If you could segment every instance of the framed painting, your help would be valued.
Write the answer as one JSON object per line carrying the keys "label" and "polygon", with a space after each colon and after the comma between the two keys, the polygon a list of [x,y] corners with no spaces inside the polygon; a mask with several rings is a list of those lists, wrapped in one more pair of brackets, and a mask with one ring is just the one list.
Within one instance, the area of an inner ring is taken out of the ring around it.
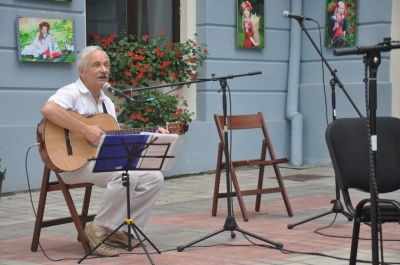
{"label": "framed painting", "polygon": [[24,17],[17,17],[16,22],[18,50],[18,56],[20,61],[37,62],[75,62],[76,57],[75,48],[75,37],[74,20],[53,19]]}
{"label": "framed painting", "polygon": [[356,32],[356,24],[357,4],[357,0],[345,0],[341,1],[335,0],[326,0],[326,12],[325,35],[325,47],[336,47],[355,46]]}
{"label": "framed painting", "polygon": [[265,48],[264,25],[264,16],[265,12],[264,7],[264,0],[259,0],[245,1],[237,0],[237,47],[240,48],[250,49],[255,48]]}

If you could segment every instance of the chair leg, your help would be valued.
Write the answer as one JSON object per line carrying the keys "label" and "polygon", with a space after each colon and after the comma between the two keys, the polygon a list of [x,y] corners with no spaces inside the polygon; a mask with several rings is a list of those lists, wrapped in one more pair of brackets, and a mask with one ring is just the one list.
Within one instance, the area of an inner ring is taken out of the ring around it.
{"label": "chair leg", "polygon": [[[257,188],[259,190],[261,190],[263,186],[263,181],[264,177],[265,167],[264,165],[259,165],[259,172]],[[264,139],[262,143],[261,156],[261,160],[265,160],[266,156],[267,144],[266,140]],[[257,194],[256,197],[255,211],[258,212],[260,211],[261,198],[261,194]]]}
{"label": "chair leg", "polygon": [[213,201],[212,210],[212,216],[216,216],[217,212],[218,202],[219,189],[220,185],[220,181],[222,166],[222,148],[221,144],[219,144],[217,161],[217,165],[215,178],[214,191]]}
{"label": "chair leg", "polygon": [[[84,229],[86,226],[87,221],[86,218],[88,217],[90,201],[91,197],[92,187],[86,187],[85,190],[84,197],[81,214],[81,222]],[[80,241],[79,235],[78,233],[77,240]]]}
{"label": "chair leg", "polygon": [[287,212],[289,217],[291,217],[293,216],[293,212],[287,194],[282,178],[278,165],[274,164],[273,166],[278,183],[281,190],[282,197],[284,201]]}
{"label": "chair leg", "polygon": [[247,212],[243,198],[238,182],[235,172],[232,165],[231,165],[230,169],[231,173],[231,180],[234,186],[235,191],[234,195],[235,194],[238,200],[239,206],[241,210],[242,216],[244,221],[247,222],[249,219],[247,213]]}
{"label": "chair leg", "polygon": [[[217,165],[215,182],[214,191],[213,201],[212,212],[212,216],[216,216],[218,203],[219,193],[220,182],[221,178],[222,164],[223,164],[222,160],[223,150],[222,145],[220,142],[218,150]],[[231,180],[234,186],[235,192],[235,196],[237,197],[238,201],[244,221],[248,222],[248,217],[243,198],[240,192],[240,188],[237,180],[235,172],[233,168],[233,165],[231,163],[230,170]],[[225,168],[226,170],[226,166],[225,164]]]}
{"label": "chair leg", "polygon": [[[259,175],[257,187],[258,190],[261,190],[263,186],[263,182],[264,176],[265,167],[264,165],[260,165],[259,168]],[[256,197],[255,211],[258,212],[260,211],[261,199],[261,194],[257,194]]]}
{"label": "chair leg", "polygon": [[[350,265],[355,265],[357,260],[358,245],[360,229],[361,222],[360,221],[360,216],[355,216],[354,219],[353,230],[351,247],[350,260]],[[358,215],[357,212],[356,215]]]}
{"label": "chair leg", "polygon": [[61,178],[59,174],[56,173],[57,178],[59,182],[61,190],[64,196],[70,213],[76,228],[78,235],[79,240],[81,243],[86,254],[90,253],[90,246],[88,242],[86,241],[84,233],[84,227],[78,214],[69,190],[66,185]]}
{"label": "chair leg", "polygon": [[38,247],[39,241],[42,225],[45,207],[47,197],[48,185],[49,187],[50,169],[46,167],[44,168],[42,184],[40,194],[36,216],[36,219],[34,229],[31,246],[31,250],[32,252],[36,252]]}
{"label": "chair leg", "polygon": [[86,187],[85,190],[84,198],[83,203],[82,209],[81,216],[84,217],[83,219],[82,217],[82,224],[85,228],[86,223],[85,219],[88,215],[90,202],[91,197],[92,187]]}

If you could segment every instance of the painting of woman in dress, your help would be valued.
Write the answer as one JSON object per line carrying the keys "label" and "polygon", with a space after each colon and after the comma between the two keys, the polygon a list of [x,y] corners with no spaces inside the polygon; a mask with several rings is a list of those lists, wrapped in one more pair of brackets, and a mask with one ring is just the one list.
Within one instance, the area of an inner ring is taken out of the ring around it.
{"label": "painting of woman in dress", "polygon": [[241,1],[239,0],[238,5],[238,10],[237,15],[238,19],[237,26],[237,46],[240,48],[252,49],[253,48],[264,48],[264,5],[263,1]]}
{"label": "painting of woman in dress", "polygon": [[356,15],[357,0],[345,0],[341,1],[333,0],[327,0],[326,28],[325,39],[325,47],[335,47],[354,46],[355,44]]}
{"label": "painting of woman in dress", "polygon": [[72,20],[62,20],[38,18],[31,18],[17,17],[17,33],[18,53],[20,61],[43,62],[75,62],[74,41],[74,24]]}
{"label": "painting of woman in dress", "polygon": [[35,58],[42,57],[44,53],[48,48],[48,46],[50,42],[50,38],[51,38],[49,34],[50,30],[50,26],[48,22],[44,21],[39,24],[39,32],[37,36],[34,39],[32,44],[25,46],[25,47],[21,53],[21,55],[24,55],[29,57],[30,58]]}

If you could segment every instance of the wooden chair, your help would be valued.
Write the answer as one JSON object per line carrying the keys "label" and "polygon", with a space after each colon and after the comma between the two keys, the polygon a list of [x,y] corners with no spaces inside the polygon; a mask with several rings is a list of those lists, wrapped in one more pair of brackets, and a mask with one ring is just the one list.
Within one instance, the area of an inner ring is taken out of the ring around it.
{"label": "wooden chair", "polygon": [[[261,194],[274,193],[281,192],[288,214],[291,218],[293,214],[286,191],[281,175],[278,164],[288,162],[288,158],[283,158],[277,159],[275,156],[266,126],[262,113],[260,112],[256,114],[231,116],[227,117],[228,130],[261,129],[264,137],[261,144],[261,154],[260,158],[254,159],[231,161],[230,173],[234,189],[231,196],[236,196],[239,204],[244,221],[248,221],[248,217],[245,205],[243,200],[243,196],[252,195],[256,195],[255,211],[259,213],[261,200]],[[223,160],[224,148],[225,144],[224,139],[224,117],[216,114],[214,116],[217,129],[220,139],[218,150],[215,184],[212,211],[212,216],[216,216],[218,203],[218,199],[227,197],[227,193],[219,192],[221,173],[222,169],[226,169],[226,164]],[[254,166],[254,165],[258,166],[259,170],[257,188],[249,190],[240,190],[239,183],[235,172],[235,168],[246,166]],[[264,168],[268,165],[272,164],[279,187],[267,188],[263,188]],[[267,151],[268,151],[270,159],[267,159]]]}
{"label": "wooden chair", "polygon": [[[50,182],[50,175],[51,171],[46,165],[44,168],[43,177],[37,212],[31,247],[31,251],[36,252],[38,247],[41,230],[42,228],[64,224],[74,222],[78,235],[78,241],[80,241],[86,254],[90,252],[90,246],[86,241],[84,235],[84,230],[86,223],[93,220],[95,215],[88,215],[89,206],[92,188],[92,184],[88,183],[77,184],[69,185],[65,184],[59,174],[55,172],[58,181]],[[63,195],[71,216],[69,217],[62,217],[50,220],[43,220],[44,212],[46,203],[47,193],[54,191],[62,191]],[[84,197],[81,214],[79,215],[69,190],[76,188],[85,188],[85,192]]]}

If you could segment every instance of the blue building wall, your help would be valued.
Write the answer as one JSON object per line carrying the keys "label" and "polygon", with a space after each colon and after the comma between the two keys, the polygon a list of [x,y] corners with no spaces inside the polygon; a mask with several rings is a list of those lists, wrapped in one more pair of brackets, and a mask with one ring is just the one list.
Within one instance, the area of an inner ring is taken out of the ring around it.
{"label": "blue building wall", "polygon": [[[291,29],[291,20],[282,17],[282,12],[286,10],[291,11],[291,2],[302,0],[265,0],[265,29],[266,45],[264,49],[245,50],[236,48],[236,0],[197,0],[196,7],[198,43],[207,43],[210,55],[201,71],[201,78],[210,78],[212,73],[217,76],[236,75],[259,71],[263,74],[228,79],[230,106],[233,114],[262,112],[265,117],[275,152],[278,157],[290,157],[290,136],[291,124],[286,118],[286,100],[287,94],[290,30],[300,30],[298,25]],[[26,157],[28,149],[27,166],[31,188],[40,187],[43,165],[36,146],[30,149],[31,144],[36,143],[36,125],[41,120],[40,108],[52,93],[58,88],[75,80],[77,76],[75,65],[70,63],[52,64],[18,62],[15,23],[16,16],[25,16],[75,20],[76,28],[76,47],[79,52],[85,45],[85,28],[84,1],[76,1],[72,3],[61,3],[49,1],[15,0],[1,0],[0,5],[0,21],[2,25],[1,34],[6,37],[0,38],[0,65],[2,81],[0,85],[0,155],[2,168],[7,167],[6,179],[3,184],[3,192],[17,191],[28,189],[25,168]],[[324,138],[326,123],[325,113],[327,108],[329,122],[331,121],[330,74],[325,67],[326,103],[325,107],[320,58],[306,36],[302,32],[299,111],[304,116],[303,133],[303,162],[307,164],[329,165],[330,161]],[[172,170],[164,172],[165,176],[196,173],[215,169],[217,152],[218,138],[213,118],[213,114],[222,114],[222,94],[218,92],[221,86],[216,80],[197,84],[197,120],[191,123],[189,131],[184,135],[185,141]],[[357,45],[374,45],[390,35],[392,1],[360,1],[358,12]],[[361,56],[353,56],[333,57],[331,49],[323,48],[323,53],[332,68],[338,70],[338,75],[352,99],[360,110],[365,115],[364,85],[362,81],[364,72]],[[389,65],[390,53],[385,53],[378,74],[379,90],[378,115],[390,115],[391,105],[391,86],[389,78]],[[237,159],[253,157],[259,153],[258,134],[254,132],[247,133],[234,133],[231,139],[233,143],[232,158]],[[325,15],[325,1],[303,0],[303,15],[314,18],[324,27]],[[348,117],[358,115],[338,87],[336,88],[338,117]],[[319,36],[316,24],[306,21],[305,25],[314,41],[319,42]],[[255,144],[254,148],[249,146]]]}
{"label": "blue building wall", "polygon": [[[324,137],[326,125],[324,91],[323,93],[321,62],[319,56],[306,36],[302,33],[302,46],[300,80],[300,111],[304,116],[303,148],[304,164],[329,164],[330,160],[327,150]],[[366,1],[358,0],[356,46],[373,46],[383,41],[384,37],[389,37],[391,28],[391,1]],[[366,116],[365,91],[365,86],[363,82],[364,74],[363,55],[339,56],[333,56],[333,48],[323,48],[323,54],[333,70],[336,69],[338,77],[344,85],[345,89],[363,116]],[[389,75],[390,59],[390,53],[382,53],[382,61],[378,71],[378,116],[391,116],[391,104],[392,88]],[[358,117],[357,113],[344,93],[340,88],[336,87],[336,102],[337,118],[350,117]],[[326,1],[303,0],[303,15],[316,19],[323,27],[325,19],[325,14],[315,10],[323,10]],[[331,93],[329,82],[332,77],[325,67],[325,83],[327,96],[328,122],[332,122]],[[315,24],[306,21],[311,37],[318,43],[318,30]],[[383,10],[378,14],[373,10]]]}

